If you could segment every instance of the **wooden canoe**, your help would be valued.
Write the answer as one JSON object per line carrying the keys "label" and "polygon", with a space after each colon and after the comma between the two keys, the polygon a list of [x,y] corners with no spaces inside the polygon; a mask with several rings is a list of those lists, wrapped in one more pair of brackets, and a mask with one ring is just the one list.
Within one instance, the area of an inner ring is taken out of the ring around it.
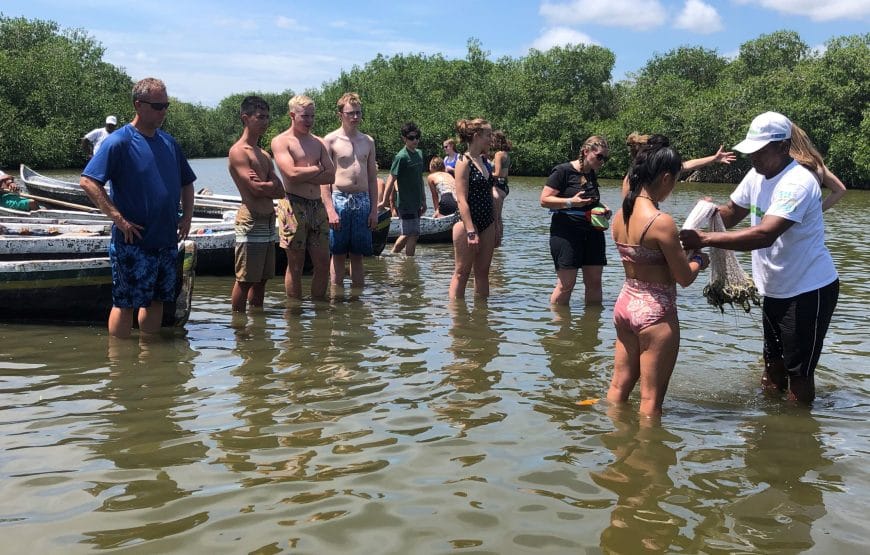
{"label": "wooden canoe", "polygon": [[[89,323],[106,323],[112,304],[112,282],[110,262],[108,256],[64,259],[0,261],[0,320],[9,322],[70,324]],[[184,327],[190,314],[196,261],[196,244],[191,241],[179,242],[177,264],[176,301],[165,304],[163,326]]]}

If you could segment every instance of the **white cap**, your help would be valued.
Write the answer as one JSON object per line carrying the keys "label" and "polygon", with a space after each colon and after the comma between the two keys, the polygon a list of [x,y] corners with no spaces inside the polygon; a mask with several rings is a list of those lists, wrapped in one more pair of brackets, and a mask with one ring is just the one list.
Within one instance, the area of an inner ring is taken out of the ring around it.
{"label": "white cap", "polygon": [[0,182],[1,182],[6,179],[11,177],[10,175],[5,173],[4,171],[0,170]]}
{"label": "white cap", "polygon": [[745,139],[733,147],[733,149],[745,154],[751,154],[761,149],[770,142],[781,141],[791,138],[791,132],[792,124],[790,120],[782,114],[775,112],[766,112],[754,118],[751,123]]}
{"label": "white cap", "polygon": [[117,125],[117,118],[113,115],[111,115],[106,118],[105,122],[108,126],[110,124],[113,125]]}

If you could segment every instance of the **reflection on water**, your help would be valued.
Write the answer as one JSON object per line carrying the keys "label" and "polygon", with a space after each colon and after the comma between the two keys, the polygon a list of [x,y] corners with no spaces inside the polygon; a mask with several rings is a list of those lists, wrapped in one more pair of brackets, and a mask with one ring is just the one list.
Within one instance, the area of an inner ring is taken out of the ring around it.
{"label": "reflection on water", "polygon": [[[866,369],[870,343],[864,331],[870,288],[864,274],[870,255],[853,231],[870,223],[870,195],[850,195],[826,216],[832,251],[841,273],[842,292],[817,375],[819,397],[810,412],[759,395],[761,328],[757,313],[719,312],[703,303],[701,282],[680,292],[681,351],[660,423],[637,418],[635,404],[616,411],[604,401],[613,357],[612,301],[599,308],[548,306],[554,276],[546,241],[548,217],[536,203],[542,180],[515,179],[507,202],[505,246],[494,254],[491,298],[449,304],[447,291],[453,268],[451,245],[420,246],[416,257],[388,256],[366,261],[367,283],[362,290],[342,289],[329,301],[286,303],[280,278],[270,281],[263,311],[233,315],[229,305],[230,279],[199,277],[188,331],[145,343],[107,341],[104,328],[0,326],[0,527],[7,552],[87,552],[114,549],[145,553],[373,553],[520,552],[865,553],[870,474],[865,467],[870,390]],[[686,214],[702,192],[723,199],[731,188],[708,185],[680,186],[664,208],[675,215]],[[623,276],[610,240],[604,276],[604,299],[615,299]],[[605,203],[617,204],[618,183],[603,188]]]}
{"label": "reflection on water", "polygon": [[613,492],[617,498],[610,517],[610,525],[601,534],[601,545],[613,553],[669,552],[678,541],[680,529],[687,524],[670,506],[675,484],[668,474],[677,461],[677,450],[682,438],[664,429],[650,418],[640,418],[624,407],[612,406],[608,411],[615,430],[602,435],[602,443],[613,452],[614,461],[602,471],[591,472],[591,478],[599,485]]}

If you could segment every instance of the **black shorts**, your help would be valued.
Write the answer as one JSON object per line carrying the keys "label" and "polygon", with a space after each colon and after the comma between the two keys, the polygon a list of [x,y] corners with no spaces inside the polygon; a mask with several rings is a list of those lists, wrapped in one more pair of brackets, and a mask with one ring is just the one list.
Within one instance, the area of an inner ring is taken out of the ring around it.
{"label": "black shorts", "polygon": [[551,232],[550,239],[550,248],[553,261],[556,270],[569,269],[576,269],[586,266],[607,266],[604,232],[587,227],[575,227],[572,232],[555,234]]}
{"label": "black shorts", "polygon": [[792,376],[806,377],[813,375],[820,356],[823,344],[839,295],[839,279],[819,289],[785,299],[765,297],[763,303],[764,354],[766,362],[782,359],[787,373]]}

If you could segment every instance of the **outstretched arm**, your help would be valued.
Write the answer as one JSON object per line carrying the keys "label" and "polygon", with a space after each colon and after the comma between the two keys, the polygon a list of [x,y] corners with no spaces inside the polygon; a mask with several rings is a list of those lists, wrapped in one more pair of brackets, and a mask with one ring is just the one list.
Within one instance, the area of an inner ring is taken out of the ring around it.
{"label": "outstretched arm", "polygon": [[710,156],[684,161],[682,165],[682,171],[687,172],[693,171],[714,163],[729,164],[736,160],[736,156],[732,151],[723,151],[724,145],[720,145],[720,146],[716,153]]}

